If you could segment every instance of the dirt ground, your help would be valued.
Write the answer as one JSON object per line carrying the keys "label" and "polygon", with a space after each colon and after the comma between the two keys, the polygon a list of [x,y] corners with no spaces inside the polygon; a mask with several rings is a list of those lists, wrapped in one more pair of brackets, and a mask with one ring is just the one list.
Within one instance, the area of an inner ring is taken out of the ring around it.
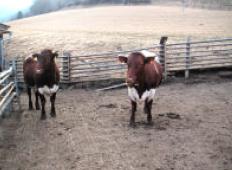
{"label": "dirt ground", "polygon": [[[40,116],[40,111],[27,111],[27,99],[24,93],[21,98],[23,113],[10,118],[4,119],[0,122],[0,170],[7,170],[95,170],[99,169],[108,170],[182,170],[232,170],[232,80],[216,80],[207,81],[203,76],[201,81],[196,81],[168,83],[163,84],[158,91],[152,108],[154,125],[149,127],[146,123],[146,116],[142,112],[142,106],[140,106],[136,116],[136,128],[130,128],[128,125],[130,105],[127,95],[126,88],[102,92],[96,92],[95,90],[73,89],[60,90],[57,97],[57,118],[52,118],[48,116],[47,120],[43,121],[39,120]],[[49,104],[47,104],[47,112],[49,109]]]}
{"label": "dirt ground", "polygon": [[142,6],[108,6],[84,8],[69,9],[14,21],[8,23],[11,27],[10,29],[13,33],[12,40],[8,43],[6,52],[7,57],[26,56],[39,51],[45,48],[50,48],[61,51],[63,50],[72,51],[77,55],[119,50],[137,49],[144,47],[149,47],[159,42],[160,37],[165,35],[169,37],[168,43],[175,42],[186,41],[187,36],[191,36],[193,41],[227,37],[231,37],[232,19],[232,11],[224,11],[210,10],[186,8],[184,13],[182,7],[174,6]]}

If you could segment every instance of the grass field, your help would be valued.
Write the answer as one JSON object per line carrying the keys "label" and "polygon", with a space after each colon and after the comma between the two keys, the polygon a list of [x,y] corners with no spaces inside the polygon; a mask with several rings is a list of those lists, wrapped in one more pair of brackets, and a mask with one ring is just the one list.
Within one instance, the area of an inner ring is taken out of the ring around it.
{"label": "grass field", "polygon": [[104,51],[138,48],[158,43],[160,36],[165,35],[169,36],[169,42],[184,40],[187,36],[191,36],[195,39],[202,39],[222,37],[228,37],[232,35],[232,12],[228,11],[205,10],[188,8],[183,12],[182,7],[148,6],[107,6],[103,7],[83,8],[69,9],[15,21],[7,23],[11,26],[11,31],[13,31],[13,40],[7,46],[7,56],[12,57],[19,55],[27,55],[45,48],[52,48],[55,50],[75,50],[79,54],[94,53]]}

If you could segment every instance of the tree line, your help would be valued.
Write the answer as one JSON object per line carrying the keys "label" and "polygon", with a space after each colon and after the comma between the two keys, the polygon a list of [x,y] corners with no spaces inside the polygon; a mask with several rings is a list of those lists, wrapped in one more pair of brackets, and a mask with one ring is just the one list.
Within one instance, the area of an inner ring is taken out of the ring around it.
{"label": "tree line", "polygon": [[152,0],[35,0],[34,4],[33,4],[28,12],[24,14],[20,10],[17,14],[16,19],[20,19],[24,17],[32,16],[36,15],[50,12],[58,10],[66,7],[75,6],[90,6],[104,4],[126,4],[124,5],[131,4],[150,4]]}
{"label": "tree line", "polygon": [[213,8],[227,9],[231,9],[232,7],[232,0],[35,0],[29,11],[29,12],[23,14],[22,11],[19,11],[16,16],[15,19],[20,19],[25,17],[37,15],[54,11],[59,10],[66,7],[75,6],[90,6],[104,4],[120,4],[124,5],[133,4],[147,4],[156,3],[163,4],[167,2],[177,2],[186,6],[193,7]]}

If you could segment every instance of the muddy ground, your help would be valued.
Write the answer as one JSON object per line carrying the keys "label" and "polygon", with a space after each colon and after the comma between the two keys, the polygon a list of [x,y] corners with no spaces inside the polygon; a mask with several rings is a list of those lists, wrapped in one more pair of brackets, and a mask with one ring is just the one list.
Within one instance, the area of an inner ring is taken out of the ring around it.
{"label": "muddy ground", "polygon": [[[48,117],[46,121],[40,121],[40,111],[27,111],[27,99],[25,93],[21,97],[22,109],[24,109],[23,113],[1,120],[0,125],[0,170],[69,170],[73,169],[84,170],[114,170],[118,169],[127,170],[232,170],[232,80],[222,80],[180,82],[163,84],[158,91],[152,108],[154,125],[149,127],[146,123],[146,117],[142,112],[142,107],[139,107],[136,117],[136,128],[132,128],[128,127],[130,104],[127,96],[127,92],[126,88],[111,91],[99,92],[92,90],[76,89],[62,90],[58,93],[57,100],[57,118]],[[50,110],[47,103],[47,111]]]}

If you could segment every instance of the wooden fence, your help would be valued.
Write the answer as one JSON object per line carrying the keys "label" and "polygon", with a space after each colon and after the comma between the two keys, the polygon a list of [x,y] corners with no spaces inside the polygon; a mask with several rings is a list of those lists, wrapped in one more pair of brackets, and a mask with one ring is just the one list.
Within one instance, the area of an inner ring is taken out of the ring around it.
{"label": "wooden fence", "polygon": [[185,71],[185,78],[189,77],[189,70],[216,68],[231,67],[232,65],[232,38],[214,40],[202,41],[193,41],[193,43],[189,37],[185,43],[170,44],[166,44],[165,49],[165,75],[168,75],[169,72],[180,71]]}
{"label": "wooden fence", "polygon": [[11,105],[14,98],[17,94],[17,89],[16,78],[14,77],[14,73],[15,69],[14,68],[15,64],[13,62],[13,64],[9,69],[4,71],[0,73],[0,87],[1,85],[0,92],[0,116],[8,109],[10,112]]}
{"label": "wooden fence", "polygon": [[[186,42],[171,44],[166,43],[167,41],[167,37],[161,37],[160,44],[145,48],[132,50],[102,53],[86,55],[78,55],[75,50],[67,52],[63,52],[57,59],[57,63],[59,67],[61,74],[61,83],[76,83],[89,81],[93,81],[113,79],[123,78],[125,75],[126,65],[118,62],[117,55],[126,55],[131,52],[135,51],[148,50],[155,53],[156,55],[160,57],[161,62],[164,67],[164,73],[166,78],[171,73],[178,71],[185,71],[185,76],[188,77],[189,75],[189,71],[195,69],[203,69],[225,67],[232,67],[232,38],[221,39],[204,41],[191,41],[190,37]],[[18,81],[23,83],[23,75],[22,70],[23,58],[19,56],[16,60],[16,66]]]}

